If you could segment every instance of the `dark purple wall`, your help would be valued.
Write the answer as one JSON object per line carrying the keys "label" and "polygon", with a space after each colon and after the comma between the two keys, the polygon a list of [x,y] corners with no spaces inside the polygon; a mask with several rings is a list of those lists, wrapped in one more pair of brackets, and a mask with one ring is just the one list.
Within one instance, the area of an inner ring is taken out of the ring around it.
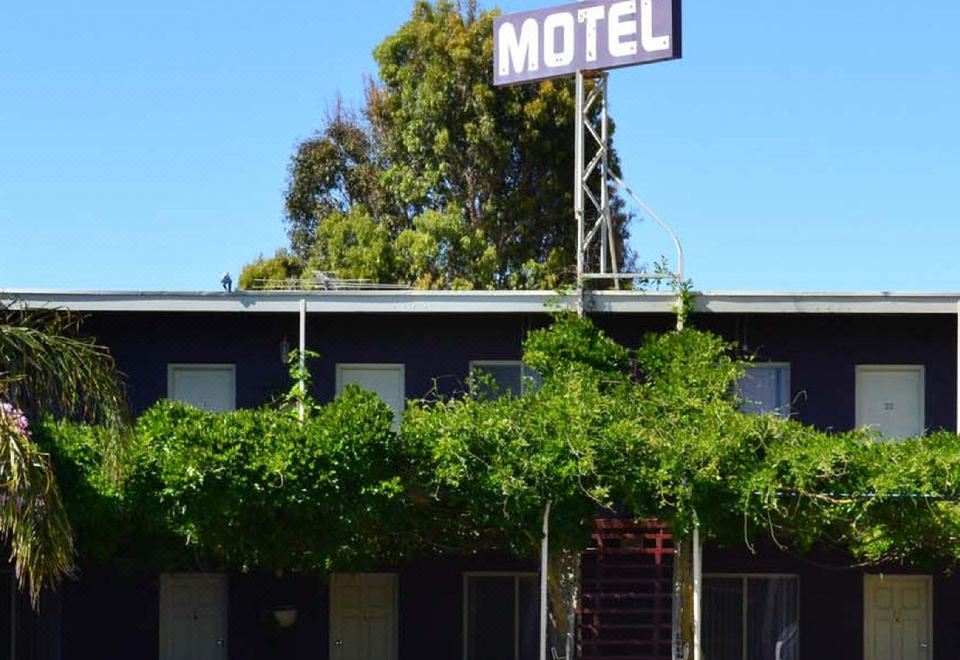
{"label": "dark purple wall", "polygon": [[[791,383],[794,416],[801,421],[824,429],[847,430],[855,425],[855,367],[859,364],[921,364],[925,366],[926,413],[925,420],[927,429],[955,429],[956,399],[957,319],[952,315],[851,315],[774,314],[766,315],[701,314],[692,316],[690,325],[713,331],[736,343],[741,356],[752,356],[759,361],[789,362],[791,366]],[[635,317],[619,315],[615,317],[600,317],[597,322],[614,337],[627,344],[636,344],[644,332],[653,327],[663,331],[671,327],[672,319],[665,317]]]}
{"label": "dark purple wall", "polygon": [[[759,544],[754,555],[743,548],[724,549],[707,546],[704,553],[704,573],[778,573],[798,575],[800,591],[800,649],[802,658],[860,660],[864,657],[863,600],[864,570],[851,567],[849,560],[834,556],[792,557],[767,544]],[[960,577],[952,576],[941,567],[924,571],[906,569],[900,566],[890,566],[884,570],[890,574],[907,573],[933,575],[934,660],[952,660],[960,656]]]}
{"label": "dark purple wall", "polygon": [[[158,658],[158,580],[156,576],[126,576],[106,571],[87,571],[81,580],[66,582],[57,598],[59,617],[43,610],[38,617],[23,609],[18,657],[80,660],[143,659]],[[707,546],[704,557],[704,573],[783,573],[799,575],[802,658],[863,658],[863,572],[835,557],[795,558],[765,544],[759,544],[754,555],[741,548],[724,549]],[[325,660],[328,656],[328,588],[319,578],[306,576],[284,577],[256,574],[229,577],[229,660],[276,658]],[[399,660],[444,660],[460,657],[462,649],[464,571],[537,571],[535,563],[505,558],[469,560],[448,559],[413,562],[401,568],[399,578]],[[934,575],[934,660],[960,658],[960,580],[939,569],[930,572]],[[298,610],[298,622],[289,630],[278,630],[272,621],[272,609],[278,605],[294,605]],[[889,573],[909,572],[900,567],[889,567]],[[55,653],[51,644],[61,646],[62,656]],[[54,630],[60,630],[59,640],[52,640]]]}
{"label": "dark purple wall", "polygon": [[[715,331],[736,343],[742,353],[764,361],[790,361],[795,417],[822,428],[849,429],[854,425],[855,365],[860,364],[923,364],[926,368],[926,427],[954,429],[956,410],[956,317],[944,315],[710,315],[695,315],[691,324]],[[111,348],[121,369],[127,374],[131,400],[137,412],[166,395],[168,362],[224,362],[237,364],[237,402],[242,408],[257,405],[290,387],[285,366],[281,361],[281,342],[285,336],[292,347],[297,344],[297,317],[292,314],[109,313],[90,316],[83,329]],[[471,359],[519,359],[523,337],[532,328],[548,323],[547,315],[441,314],[311,314],[308,318],[308,347],[322,355],[312,366],[317,397],[326,401],[334,395],[335,365],[341,362],[405,363],[407,397],[421,397],[435,388],[447,394],[461,388]],[[596,321],[616,339],[628,345],[637,345],[645,333],[671,329],[673,321],[669,315],[632,315],[598,316]]]}
{"label": "dark purple wall", "polygon": [[62,656],[63,660],[127,660],[131,658],[142,660],[155,660],[159,653],[159,578],[154,575],[124,575],[114,570],[83,570],[78,580],[68,580],[62,586],[62,603],[60,609],[60,621]]}
{"label": "dark purple wall", "polygon": [[736,339],[745,353],[754,354],[761,360],[790,362],[793,394],[797,419],[821,428],[850,429],[855,424],[855,367],[859,364],[921,364],[925,366],[926,413],[925,420],[927,429],[954,429],[956,412],[956,317],[943,315],[886,316],[882,315],[792,315],[770,316],[754,315],[733,320],[715,316],[705,319],[705,326],[715,328],[728,337]]}
{"label": "dark purple wall", "polygon": [[537,572],[537,564],[508,558],[481,558],[473,560],[445,559],[415,562],[402,567],[399,579],[399,660],[445,660],[463,657],[463,626],[464,572],[476,571]]}
{"label": "dark purple wall", "polygon": [[[25,608],[20,628],[21,642],[18,658],[81,660],[150,660],[159,657],[159,578],[154,575],[125,575],[105,570],[86,570],[81,579],[68,581],[56,597],[56,611],[35,616]],[[327,584],[317,576],[279,576],[257,573],[230,576],[228,588],[228,659],[233,660],[263,660],[270,657],[288,660],[326,660],[329,656],[329,590]],[[446,660],[459,657],[462,652],[463,610],[463,575],[465,571],[537,571],[534,563],[503,557],[467,560],[451,559],[412,562],[399,570],[399,660]],[[278,606],[296,606],[298,619],[292,628],[278,629],[273,620],[273,609]],[[59,645],[61,654],[52,651],[51,643]]]}
{"label": "dark purple wall", "polygon": [[[924,364],[926,369],[926,427],[953,429],[956,412],[956,317],[944,315],[711,315],[695,315],[691,324],[718,332],[761,361],[790,361],[795,417],[822,428],[849,429],[854,425],[855,368],[857,364]],[[258,405],[289,386],[280,348],[283,338],[297,346],[296,314],[111,313],[91,315],[83,329],[110,347],[128,378],[132,404],[138,412],[166,394],[168,362],[227,362],[237,364],[237,403],[243,407]],[[333,397],[336,362],[401,362],[405,364],[407,397],[421,397],[435,388],[448,394],[461,388],[471,359],[519,359],[525,333],[548,322],[547,315],[310,314],[307,346],[323,355],[312,365],[316,396],[323,401]],[[230,658],[326,658],[328,647],[327,588],[316,578],[279,579],[257,575],[230,578]],[[157,579],[84,574],[83,579],[63,588],[62,627],[63,658],[155,658],[157,653]],[[862,658],[862,571],[822,567],[763,548],[758,555],[712,549],[706,555],[706,571],[786,572],[800,574],[802,646],[804,658]],[[516,562],[466,564],[452,560],[412,563],[400,573],[400,660],[438,660],[459,657],[462,651],[462,573],[467,569],[517,568]],[[960,580],[935,574],[935,660],[960,657]],[[671,329],[671,315],[597,316],[597,323],[622,343],[635,346],[647,332]],[[300,619],[293,630],[280,632],[270,626],[269,611],[279,600],[297,605]],[[97,634],[106,619],[112,622],[110,636]]]}
{"label": "dark purple wall", "polygon": [[[281,346],[284,336],[294,349],[299,341],[296,315],[251,314],[135,314],[113,313],[89,316],[82,330],[110,348],[120,368],[126,375],[133,410],[139,412],[167,394],[167,364],[181,362],[236,363],[237,406],[251,408],[290,388],[286,365],[281,362]],[[446,394],[461,388],[471,359],[519,359],[522,339],[532,320],[524,316],[490,315],[455,316],[445,315],[330,315],[309,315],[307,327],[307,347],[322,356],[311,364],[316,396],[323,401],[334,397],[336,363],[361,362],[405,363],[407,396],[419,398],[435,387]]]}
{"label": "dark purple wall", "polygon": [[[763,361],[790,362],[794,413],[798,420],[823,428],[852,429],[854,422],[855,368],[857,364],[923,364],[926,368],[926,428],[954,429],[956,414],[956,317],[936,315],[893,316],[877,315],[711,315],[694,316],[692,324],[717,332],[736,343],[741,353]],[[353,314],[313,314],[308,317],[307,346],[322,356],[312,363],[316,396],[323,401],[333,397],[337,362],[404,362],[408,397],[421,397],[434,389],[447,394],[461,389],[471,359],[519,359],[523,338],[530,329],[548,323],[546,315]],[[256,406],[289,388],[286,367],[280,360],[280,346],[285,336],[292,347],[297,343],[297,316],[290,314],[108,314],[91,316],[83,328],[111,348],[122,371],[127,374],[131,400],[137,412],[167,394],[167,364],[175,362],[228,362],[237,364],[237,404],[242,407]],[[647,332],[670,330],[674,320],[666,315],[597,316],[597,323],[619,341],[636,346]]]}
{"label": "dark purple wall", "polygon": [[[328,631],[329,625],[328,588],[319,578],[310,576],[276,577],[265,574],[231,575],[229,586],[229,607],[228,616],[229,636],[228,653],[230,660],[260,660],[264,658],[281,658],[290,660],[327,658],[328,652]],[[297,610],[297,620],[291,628],[281,629],[274,622],[273,609],[278,606],[294,606]]]}
{"label": "dark purple wall", "polygon": [[287,370],[280,357],[281,341],[285,335],[295,348],[297,341],[297,317],[288,315],[232,314],[111,314],[90,315],[84,324],[83,330],[111,349],[119,368],[127,377],[128,393],[135,412],[139,412],[167,394],[167,365],[173,362],[236,363],[237,404],[241,407],[256,406],[288,388]]}

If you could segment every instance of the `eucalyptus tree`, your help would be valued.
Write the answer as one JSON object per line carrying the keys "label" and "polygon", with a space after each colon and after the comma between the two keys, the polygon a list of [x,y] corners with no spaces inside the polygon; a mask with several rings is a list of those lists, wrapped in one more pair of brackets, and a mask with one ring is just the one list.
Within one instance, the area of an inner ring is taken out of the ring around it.
{"label": "eucalyptus tree", "polygon": [[116,467],[128,423],[125,392],[113,359],[106,348],[78,335],[79,317],[65,312],[25,310],[0,305],[0,538],[8,548],[21,588],[28,591],[35,604],[44,586],[54,584],[72,571],[74,555],[73,537],[48,456],[38,448],[31,434],[31,423],[46,415],[95,422],[104,425],[102,456]]}
{"label": "eucalyptus tree", "polygon": [[[498,12],[479,9],[475,2],[419,1],[414,6],[410,19],[382,41],[373,53],[379,73],[368,82],[364,106],[357,112],[337,102],[317,134],[301,143],[292,157],[286,199],[286,221],[294,263],[284,254],[249,265],[241,279],[241,286],[251,286],[258,272],[296,276],[304,269],[336,271],[341,277],[357,277],[424,288],[555,288],[573,282],[576,230],[572,215],[573,195],[575,103],[572,81],[558,80],[500,88],[492,86],[493,20]],[[625,222],[619,222],[618,253],[630,259]],[[610,167],[619,174],[618,154],[611,148]],[[618,219],[625,219],[622,202],[613,194]]]}

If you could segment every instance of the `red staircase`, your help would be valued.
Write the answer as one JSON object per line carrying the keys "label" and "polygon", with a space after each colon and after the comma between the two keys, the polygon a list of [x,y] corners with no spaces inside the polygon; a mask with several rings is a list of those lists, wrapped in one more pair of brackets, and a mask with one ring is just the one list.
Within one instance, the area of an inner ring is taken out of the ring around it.
{"label": "red staircase", "polygon": [[668,527],[660,521],[609,518],[599,518],[594,521],[593,546],[581,555],[581,591],[579,635],[579,659],[584,660],[671,660],[672,637],[673,539]]}

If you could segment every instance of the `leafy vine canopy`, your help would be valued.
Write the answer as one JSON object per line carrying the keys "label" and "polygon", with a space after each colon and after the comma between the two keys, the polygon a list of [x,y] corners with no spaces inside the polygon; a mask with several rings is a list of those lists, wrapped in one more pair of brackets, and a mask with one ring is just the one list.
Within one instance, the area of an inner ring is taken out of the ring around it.
{"label": "leafy vine canopy", "polygon": [[[209,413],[168,401],[158,403],[137,421],[135,445],[121,483],[104,474],[95,427],[48,421],[38,427],[37,438],[51,453],[82,554],[91,561],[129,561],[162,569],[187,564],[222,568],[315,571],[360,570],[417,556],[505,550],[528,556],[538,547],[543,506],[551,501],[551,546],[556,550],[583,548],[592,516],[614,513],[665,519],[683,536],[697,524],[708,539],[741,544],[767,539],[799,551],[825,546],[839,548],[853,560],[867,563],[953,561],[960,555],[960,444],[954,434],[943,432],[897,442],[883,442],[866,431],[829,433],[771,415],[742,414],[733,387],[744,369],[722,337],[697,329],[649,335],[633,349],[610,339],[589,320],[559,314],[550,327],[529,333],[523,360],[542,375],[542,386],[521,396],[490,397],[488,386],[470,377],[459,395],[410,401],[398,431],[394,428],[392,410],[373,395],[352,387],[331,403],[304,402],[297,386],[283,403],[228,413]],[[306,403],[306,419],[298,421],[295,403]]]}

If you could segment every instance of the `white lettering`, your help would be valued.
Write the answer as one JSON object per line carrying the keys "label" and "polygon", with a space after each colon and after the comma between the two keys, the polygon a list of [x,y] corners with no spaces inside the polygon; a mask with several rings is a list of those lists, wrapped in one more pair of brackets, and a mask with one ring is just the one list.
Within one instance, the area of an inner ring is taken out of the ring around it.
{"label": "white lettering", "polygon": [[[544,21],[544,62],[546,67],[557,67],[569,65],[573,61],[575,46],[574,32],[575,26],[573,15],[566,12],[562,12],[548,15]],[[560,29],[560,51],[557,50],[557,33]]]}
{"label": "white lettering", "polygon": [[514,26],[508,22],[500,25],[498,37],[498,56],[499,75],[504,76],[510,75],[512,66],[512,72],[519,73],[537,71],[539,67],[538,56],[539,26],[536,20],[528,17],[522,24],[519,39]]}
{"label": "white lettering", "polygon": [[637,31],[636,16],[636,0],[626,0],[611,4],[608,15],[608,47],[610,55],[614,57],[625,57],[635,55],[637,51],[636,40],[622,41],[623,37],[635,35]]}
{"label": "white lettering", "polygon": [[597,60],[597,22],[604,19],[604,7],[601,5],[578,10],[578,21],[582,23],[586,23],[585,30],[585,60],[590,63]]}
{"label": "white lettering", "polygon": [[653,11],[652,0],[641,0],[641,42],[643,49],[647,52],[656,52],[670,49],[670,36],[653,36]]}

